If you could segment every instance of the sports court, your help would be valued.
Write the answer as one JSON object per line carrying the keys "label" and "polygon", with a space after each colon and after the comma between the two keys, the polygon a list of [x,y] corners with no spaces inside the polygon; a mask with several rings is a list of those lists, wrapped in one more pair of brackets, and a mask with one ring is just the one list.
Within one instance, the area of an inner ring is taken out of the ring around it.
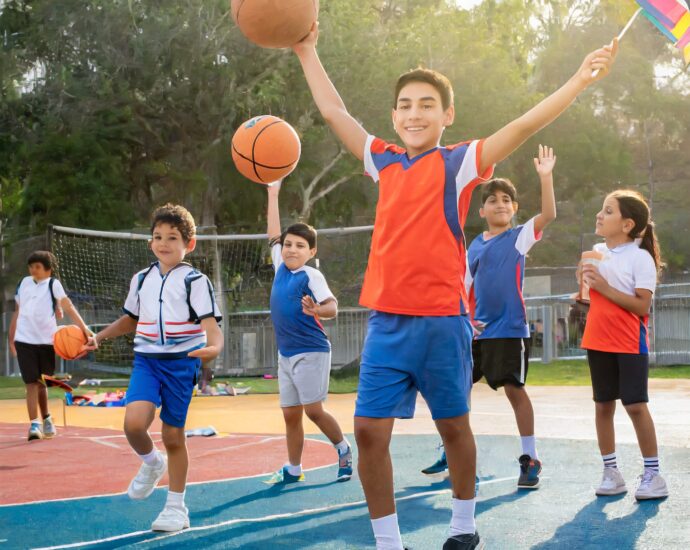
{"label": "sports court", "polygon": [[[26,443],[22,401],[3,401],[0,429],[3,478],[0,547],[11,548],[267,548],[344,549],[373,548],[370,523],[357,475],[348,483],[335,483],[335,452],[311,424],[305,450],[306,482],[281,488],[264,485],[261,480],[283,462],[285,453],[277,395],[193,399],[188,427],[215,425],[220,435],[212,438],[189,437],[191,483],[186,492],[192,528],[175,534],[153,533],[148,528],[165,500],[165,489],[159,487],[147,501],[133,502],[123,493],[138,464],[120,429],[123,409],[67,408],[68,425],[55,439]],[[685,548],[690,537],[687,511],[690,506],[690,435],[686,427],[690,411],[690,385],[688,381],[650,381],[652,413],[655,417],[661,449],[660,455],[671,493],[667,500],[637,503],[632,494],[641,465],[632,427],[625,414],[617,413],[618,454],[630,493],[617,497],[596,498],[592,489],[600,478],[600,460],[595,440],[590,388],[531,387],[544,466],[541,487],[535,491],[516,490],[518,445],[512,413],[505,397],[478,383],[473,392],[473,424],[477,438],[480,485],[477,508],[477,526],[488,548]],[[439,548],[445,538],[450,509],[449,481],[426,477],[418,471],[435,459],[438,440],[425,402],[419,401],[415,420],[398,421],[392,445],[398,510],[404,542],[414,550]],[[352,434],[353,395],[332,395],[327,402],[347,433]],[[55,403],[56,418],[60,419],[59,403]]]}

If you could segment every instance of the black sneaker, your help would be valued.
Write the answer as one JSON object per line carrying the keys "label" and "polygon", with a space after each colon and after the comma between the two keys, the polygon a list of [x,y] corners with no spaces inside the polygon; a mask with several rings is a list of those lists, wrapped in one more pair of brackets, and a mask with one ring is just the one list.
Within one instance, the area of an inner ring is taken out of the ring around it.
{"label": "black sneaker", "polygon": [[453,536],[447,539],[442,548],[442,550],[479,550],[485,547],[480,538],[478,532],[473,533],[475,534],[465,534]]}
{"label": "black sneaker", "polygon": [[533,459],[527,454],[520,456],[519,460],[520,466],[520,474],[517,486],[524,489],[536,489],[539,485],[539,474],[541,473],[542,467],[541,462],[537,459]]}

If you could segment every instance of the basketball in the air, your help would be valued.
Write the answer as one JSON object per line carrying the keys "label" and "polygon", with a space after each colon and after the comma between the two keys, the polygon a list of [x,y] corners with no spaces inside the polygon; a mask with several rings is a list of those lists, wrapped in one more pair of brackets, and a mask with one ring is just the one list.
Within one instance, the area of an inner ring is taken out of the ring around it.
{"label": "basketball in the air", "polygon": [[267,48],[288,48],[302,40],[309,32],[318,15],[318,0],[231,0],[232,15],[236,23],[247,39],[260,46]]}
{"label": "basketball in the air", "polygon": [[267,184],[283,178],[293,171],[300,157],[301,147],[299,138],[295,130],[285,121],[277,117],[269,115],[255,117],[243,123],[234,134],[232,141],[232,158],[239,172],[247,178],[258,183]]}
{"label": "basketball in the air", "polygon": [[53,344],[55,353],[65,360],[71,360],[76,358],[80,353],[84,344],[86,344],[87,340],[82,330],[76,325],[61,326],[55,333],[53,337]]}

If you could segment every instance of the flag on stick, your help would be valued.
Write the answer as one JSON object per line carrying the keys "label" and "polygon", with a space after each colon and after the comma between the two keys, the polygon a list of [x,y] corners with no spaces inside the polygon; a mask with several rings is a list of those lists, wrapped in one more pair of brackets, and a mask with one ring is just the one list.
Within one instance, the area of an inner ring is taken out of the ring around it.
{"label": "flag on stick", "polygon": [[642,9],[643,15],[655,25],[668,39],[672,41],[677,48],[683,51],[685,61],[686,65],[690,63],[690,12],[686,6],[678,0],[636,0]]}

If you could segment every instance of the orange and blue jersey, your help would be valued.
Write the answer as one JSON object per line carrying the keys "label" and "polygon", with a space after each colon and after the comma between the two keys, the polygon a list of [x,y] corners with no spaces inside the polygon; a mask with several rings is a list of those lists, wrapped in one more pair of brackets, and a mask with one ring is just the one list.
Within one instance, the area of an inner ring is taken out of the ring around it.
{"label": "orange and blue jersey", "polygon": [[[614,353],[639,354],[649,354],[648,315],[640,316],[614,303],[591,288],[590,293],[590,305],[581,346],[585,349]],[[593,248],[605,256],[598,267],[600,273],[612,287],[628,295],[635,295],[635,289],[644,289],[654,293],[658,273],[652,256],[635,242],[630,242],[609,250],[604,244],[598,244]]]}
{"label": "orange and blue jersey", "polygon": [[478,339],[505,338],[526,338],[530,337],[523,292],[525,257],[529,250],[541,237],[541,233],[536,235],[533,218],[526,223],[487,239],[481,234],[472,241],[468,250],[468,271],[466,281],[469,296],[471,317],[473,324],[479,331]]}
{"label": "orange and blue jersey", "polygon": [[404,149],[369,135],[364,152],[365,171],[379,186],[379,196],[369,258],[360,300],[362,306],[382,312],[419,316],[444,316],[468,313],[468,303],[464,282],[466,267],[466,248],[464,228],[473,189],[493,174],[492,166],[479,175],[482,140],[461,143],[444,147],[436,147],[410,159]]}
{"label": "orange and blue jersey", "polygon": [[310,296],[316,303],[322,303],[329,299],[336,300],[329,288],[324,276],[318,269],[305,265],[293,271],[287,268],[282,259],[282,246],[277,242],[271,247],[271,252],[275,275],[270,298],[270,309],[279,353],[284,357],[291,357],[298,354],[312,352],[329,352],[331,347],[323,326],[318,318],[303,313],[301,301],[304,296]]}

